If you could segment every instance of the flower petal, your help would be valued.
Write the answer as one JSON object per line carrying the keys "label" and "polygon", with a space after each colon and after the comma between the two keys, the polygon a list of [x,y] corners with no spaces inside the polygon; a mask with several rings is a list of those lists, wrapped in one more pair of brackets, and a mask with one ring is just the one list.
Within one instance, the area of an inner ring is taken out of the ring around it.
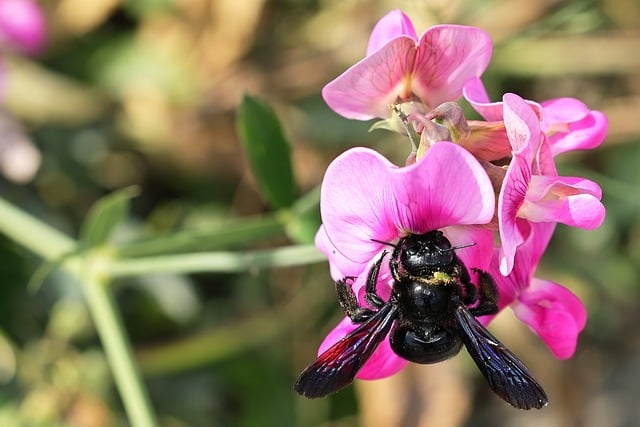
{"label": "flower petal", "polygon": [[415,57],[416,43],[413,38],[406,36],[399,36],[386,44],[374,53],[355,64],[323,88],[322,93],[324,100],[333,111],[347,118],[361,120],[368,120],[376,117],[385,118],[390,116],[389,105],[395,103],[398,98],[405,99],[410,97],[410,90],[407,86]]}
{"label": "flower petal", "polygon": [[463,89],[463,96],[480,115],[487,121],[493,122],[503,120],[503,109],[502,102],[491,102],[484,86],[480,78],[474,77],[467,81]]}
{"label": "flower petal", "polygon": [[493,231],[481,226],[465,226],[461,225],[443,228],[442,231],[453,246],[462,246],[471,244],[473,245],[456,250],[456,254],[468,269],[476,268],[485,271],[489,271],[494,242]]}
{"label": "flower petal", "polygon": [[361,272],[358,268],[359,264],[355,264],[348,259],[347,259],[338,251],[330,240],[323,225],[321,225],[315,237],[315,241],[314,242],[317,248],[327,256],[330,268],[330,274],[333,280],[336,281],[348,277],[353,277],[358,276]]}
{"label": "flower petal", "polygon": [[554,156],[569,151],[591,149],[597,147],[604,141],[608,126],[608,122],[605,115],[598,111],[592,111],[582,102],[573,98],[559,98],[541,102],[545,115],[543,125],[544,131],[549,137]]}
{"label": "flower petal", "polygon": [[519,319],[531,327],[535,332],[544,341],[555,356],[560,359],[565,359],[570,357],[574,354],[577,343],[577,336],[584,327],[586,322],[586,309],[577,296],[567,289],[555,283],[538,279],[533,279],[529,288],[525,289],[519,297],[519,303],[513,306],[514,312]]}
{"label": "flower petal", "polygon": [[411,38],[417,42],[417,35],[409,17],[400,10],[396,8],[381,18],[375,26],[370,36],[366,55],[367,57],[379,50],[388,42],[400,36],[406,36]]}
{"label": "flower petal", "polygon": [[602,113],[598,111],[592,111],[590,114],[579,121],[570,123],[568,132],[555,134],[550,137],[551,148],[554,156],[569,151],[594,149],[599,146],[605,139],[608,128],[608,122],[606,116]]}
{"label": "flower petal", "polygon": [[[367,148],[357,147],[349,150],[336,158],[328,167],[322,184],[320,207],[323,223],[328,239],[343,257],[336,258],[338,270],[342,272],[357,270],[362,271],[366,266],[383,248],[383,244],[373,241],[392,242],[400,236],[391,212],[395,203],[394,187],[391,174],[399,169],[376,151]],[[361,265],[356,267],[350,266],[350,262]]]}
{"label": "flower petal", "polygon": [[533,107],[523,99],[517,95],[510,93],[503,95],[503,116],[508,137],[512,147],[513,154],[523,156],[530,163],[533,157],[537,152],[542,139],[540,127],[540,120]]}
{"label": "flower petal", "polygon": [[528,184],[531,178],[531,172],[527,161],[519,156],[515,156],[508,167],[498,199],[498,215],[499,231],[501,242],[501,257],[500,270],[503,275],[509,274],[512,269],[517,247],[523,243],[528,234],[528,227],[524,220],[518,218],[520,209],[525,200],[527,192]]}
{"label": "flower petal", "polygon": [[525,202],[522,206],[519,213],[520,216],[534,222],[560,222],[570,226],[574,226],[586,229],[594,229],[601,225],[605,217],[605,209],[600,201],[601,195],[601,189],[595,182],[577,177],[539,176],[535,174],[531,179]]}
{"label": "flower petal", "polygon": [[387,208],[388,210],[395,209],[390,213],[398,229],[406,232],[419,234],[451,225],[472,224],[484,224],[490,221],[494,212],[495,195],[490,181],[484,170],[473,156],[458,145],[448,142],[439,142],[430,148],[420,161],[410,166],[400,169],[391,170],[393,177],[391,190],[395,197],[394,205]]}
{"label": "flower petal", "polygon": [[444,102],[457,100],[462,94],[463,87],[468,80],[474,77],[479,77],[486,69],[492,54],[492,41],[487,33],[477,28],[459,25],[437,25],[426,30],[419,39],[412,79],[411,90],[423,103],[432,108]]}

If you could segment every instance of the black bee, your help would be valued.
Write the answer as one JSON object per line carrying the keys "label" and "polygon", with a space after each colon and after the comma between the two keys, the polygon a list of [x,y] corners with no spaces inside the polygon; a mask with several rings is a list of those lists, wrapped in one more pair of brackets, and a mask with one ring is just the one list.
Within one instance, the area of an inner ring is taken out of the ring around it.
{"label": "black bee", "polygon": [[521,409],[541,408],[548,403],[545,392],[521,361],[489,332],[475,317],[498,312],[496,284],[488,273],[474,269],[479,278],[478,289],[472,284],[468,270],[454,251],[464,246],[453,247],[441,231],[435,230],[420,235],[412,234],[400,239],[397,245],[387,244],[394,247],[390,260],[390,269],[394,282],[389,302],[383,301],[376,291],[376,284],[380,268],[387,251],[375,262],[367,276],[365,301],[374,309],[360,306],[350,285],[354,278],[348,277],[336,282],[336,288],[340,304],[346,314],[358,327],[323,353],[301,373],[294,386],[297,392],[309,398],[321,397],[335,392],[350,384],[382,340],[389,334],[391,348],[399,356],[409,361],[423,364],[440,362],[458,354],[463,344],[495,393],[514,407]]}

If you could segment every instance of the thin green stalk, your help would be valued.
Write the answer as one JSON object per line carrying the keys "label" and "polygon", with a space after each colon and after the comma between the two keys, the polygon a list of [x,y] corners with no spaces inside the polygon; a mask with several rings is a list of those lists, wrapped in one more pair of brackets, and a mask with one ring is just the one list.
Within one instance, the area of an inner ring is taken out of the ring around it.
{"label": "thin green stalk", "polygon": [[82,268],[87,272],[81,276],[87,302],[101,339],[123,402],[132,425],[138,427],[151,427],[156,426],[157,422],[135,361],[131,347],[124,335],[124,326],[110,290],[107,277],[96,274],[91,268]]}
{"label": "thin green stalk", "polygon": [[243,218],[226,222],[217,226],[177,231],[165,236],[157,236],[118,245],[118,257],[125,258],[152,256],[157,256],[165,254],[174,254],[178,252],[191,252],[201,250],[211,250],[233,244],[242,243],[283,234],[284,226],[278,215],[271,214]]}
{"label": "thin green stalk", "polygon": [[[117,385],[131,423],[134,427],[151,427],[157,425],[154,415],[132,354],[130,344],[125,336],[121,318],[107,286],[107,276],[98,275],[100,271],[104,271],[103,260],[91,254],[85,257],[73,257],[63,263],[62,268],[68,273],[79,280],[84,290],[85,296]],[[17,243],[22,245],[47,261],[53,261],[75,250],[77,243],[64,234],[0,198],[0,231]],[[99,271],[97,267],[102,267]]]}
{"label": "thin green stalk", "polygon": [[327,257],[312,245],[297,245],[275,249],[239,252],[209,252],[171,255],[117,260],[106,266],[109,275],[113,278],[117,277],[147,274],[186,273],[209,272],[243,272],[263,268],[283,267],[323,262]]}
{"label": "thin green stalk", "polygon": [[55,260],[75,249],[76,243],[72,239],[45,223],[15,207],[0,197],[0,231],[14,241],[20,244],[48,261]]}

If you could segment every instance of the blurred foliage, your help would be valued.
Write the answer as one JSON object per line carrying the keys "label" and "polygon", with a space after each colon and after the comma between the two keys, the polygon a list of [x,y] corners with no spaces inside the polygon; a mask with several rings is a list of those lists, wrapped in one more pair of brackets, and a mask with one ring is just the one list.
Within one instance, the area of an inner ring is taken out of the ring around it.
{"label": "blurred foliage", "polygon": [[[554,97],[576,97],[608,115],[611,130],[604,146],[592,152],[562,156],[561,173],[590,177],[602,184],[608,219],[600,229],[590,232],[559,227],[538,275],[567,285],[585,300],[590,319],[573,360],[556,361],[536,338],[506,314],[495,321],[496,334],[538,374],[552,401],[549,407],[535,413],[516,412],[491,395],[465,356],[431,367],[413,368],[389,380],[360,384],[326,400],[308,401],[294,394],[291,386],[298,372],[313,358],[318,344],[340,316],[326,265],[274,269],[248,268],[248,273],[161,274],[123,277],[112,286],[162,426],[354,426],[455,426],[463,425],[628,426],[637,424],[640,364],[639,350],[640,242],[640,119],[640,6],[637,0],[418,0],[279,0],[141,0],[42,0],[51,30],[49,46],[38,59],[6,56],[6,109],[22,122],[41,153],[42,165],[32,182],[19,185],[0,177],[1,196],[70,235],[84,234],[88,246],[113,239],[124,256],[160,255],[179,247],[188,250],[239,249],[257,251],[294,242],[310,242],[319,223],[316,188],[330,159],[348,147],[369,144],[386,153],[394,151],[383,131],[367,133],[369,125],[336,117],[321,101],[321,87],[364,55],[369,31],[382,14],[397,6],[408,12],[418,30],[442,22],[480,26],[491,34],[496,44],[494,58],[483,79],[494,99],[509,90],[536,101]],[[107,426],[128,424],[80,289],[63,274],[52,273],[37,293],[28,293],[26,286],[41,260],[0,235],[0,385],[0,426]],[[292,160],[277,166],[286,185],[281,196],[260,191],[269,168],[253,177],[239,133],[236,112],[246,94],[252,94],[274,108],[275,114],[254,100],[243,103],[281,121],[283,129],[270,128]],[[88,209],[104,195],[131,186],[139,188],[139,195],[130,200],[131,212],[124,216],[123,193],[110,205],[117,218],[91,216]],[[102,229],[80,230],[90,221],[100,222]]]}

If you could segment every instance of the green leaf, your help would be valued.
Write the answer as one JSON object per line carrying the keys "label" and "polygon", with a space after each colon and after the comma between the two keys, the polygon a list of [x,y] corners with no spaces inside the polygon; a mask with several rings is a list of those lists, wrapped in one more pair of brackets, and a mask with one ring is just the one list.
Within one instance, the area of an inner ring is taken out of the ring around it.
{"label": "green leaf", "polygon": [[274,208],[286,208],[292,205],[296,197],[297,191],[292,170],[289,142],[285,136],[281,125],[273,110],[263,102],[246,94],[238,110],[237,129],[253,172],[267,202]]}
{"label": "green leaf", "polygon": [[137,195],[139,191],[137,187],[127,187],[106,196],[96,202],[92,207],[87,217],[82,226],[80,233],[80,250],[86,250],[104,244],[112,234],[117,225],[123,222],[127,215],[131,198]]}

